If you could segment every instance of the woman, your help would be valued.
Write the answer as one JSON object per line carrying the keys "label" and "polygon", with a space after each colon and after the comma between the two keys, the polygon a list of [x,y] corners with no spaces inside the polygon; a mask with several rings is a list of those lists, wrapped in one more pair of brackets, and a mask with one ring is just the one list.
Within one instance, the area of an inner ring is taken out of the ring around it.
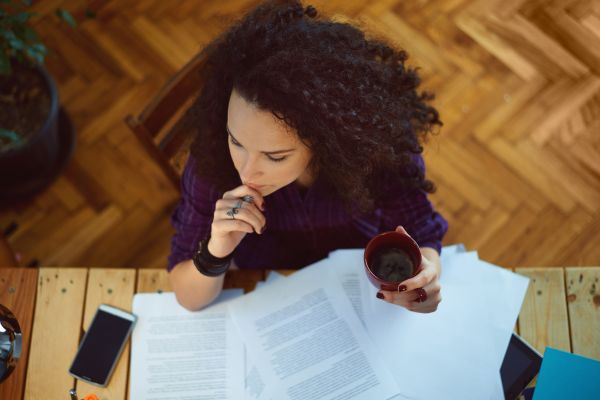
{"label": "woman", "polygon": [[436,110],[425,103],[434,97],[427,93],[417,94],[416,89],[420,82],[416,70],[405,68],[406,52],[392,49],[382,41],[365,38],[364,33],[354,26],[317,17],[315,8],[292,0],[262,3],[204,49],[206,60],[202,73],[205,83],[200,94],[186,116],[193,124],[196,134],[182,179],[182,200],[171,218],[175,229],[168,266],[170,280],[180,304],[191,310],[200,309],[214,300],[222,289],[224,272],[234,263],[239,268],[299,268],[321,259],[334,249],[363,247],[376,233],[396,229],[409,233],[421,247],[423,262],[417,276],[404,282],[400,292],[379,291],[378,298],[417,312],[434,312],[441,300],[439,282],[441,241],[447,230],[447,221],[433,209],[427,197],[435,188],[426,178],[421,144],[434,125],[442,125]]}

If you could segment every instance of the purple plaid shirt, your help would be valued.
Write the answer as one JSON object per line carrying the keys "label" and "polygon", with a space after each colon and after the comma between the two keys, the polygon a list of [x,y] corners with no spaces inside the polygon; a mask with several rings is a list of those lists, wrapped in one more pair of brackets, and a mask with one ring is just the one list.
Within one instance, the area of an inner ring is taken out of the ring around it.
{"label": "purple plaid shirt", "polygon": [[[383,199],[379,207],[373,213],[352,215],[345,211],[332,188],[327,186],[324,181],[317,178],[303,196],[294,182],[265,197],[265,214],[267,230],[261,235],[248,233],[234,251],[234,260],[240,269],[296,269],[310,264],[326,257],[330,251],[342,248],[364,248],[369,240],[378,233],[395,229],[398,225],[402,225],[421,247],[432,247],[441,253],[441,241],[448,228],[448,222],[435,211],[427,197],[427,193],[417,189],[393,191]],[[171,242],[171,253],[168,258],[168,272],[181,261],[190,260],[197,249],[199,241],[207,236],[210,232],[216,201],[223,196],[210,182],[194,173],[194,160],[190,157],[183,174],[181,183],[182,197],[171,218],[171,222],[176,231]],[[421,170],[425,170],[424,162],[420,154],[417,158]]]}

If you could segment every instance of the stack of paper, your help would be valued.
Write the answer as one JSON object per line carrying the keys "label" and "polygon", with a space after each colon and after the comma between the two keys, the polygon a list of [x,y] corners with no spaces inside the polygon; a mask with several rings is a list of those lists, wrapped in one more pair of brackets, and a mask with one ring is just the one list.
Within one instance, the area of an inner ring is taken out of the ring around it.
{"label": "stack of paper", "polygon": [[499,372],[528,284],[528,278],[479,260],[476,252],[465,252],[461,245],[444,247],[442,254],[442,300],[437,311],[429,314],[416,313],[376,299],[376,290],[366,278],[363,263],[363,249],[337,250],[328,257],[285,278],[271,272],[268,280],[251,293],[240,297],[225,292],[219,302],[193,314],[181,308],[170,294],[144,294],[135,296],[133,310],[140,318],[133,336],[130,394],[131,400],[167,398],[230,399],[251,399],[336,399],[504,399]]}
{"label": "stack of paper", "polygon": [[130,375],[130,399],[161,400],[205,399],[244,399],[244,346],[229,316],[227,300],[244,295],[242,289],[224,290],[215,303],[201,312],[189,312],[178,304],[173,292],[167,293],[144,293],[134,295],[132,310],[139,317],[132,335],[132,345]]}

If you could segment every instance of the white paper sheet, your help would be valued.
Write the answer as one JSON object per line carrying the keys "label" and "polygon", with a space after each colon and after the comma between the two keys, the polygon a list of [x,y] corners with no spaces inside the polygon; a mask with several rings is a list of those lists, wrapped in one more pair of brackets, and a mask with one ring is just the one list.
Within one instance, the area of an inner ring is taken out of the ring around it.
{"label": "white paper sheet", "polygon": [[[298,343],[317,337],[319,317],[325,320],[332,313],[349,323],[351,334],[364,330],[355,337],[357,344],[348,354],[367,343],[367,364],[377,378],[394,376],[396,395],[367,391],[359,395],[343,397],[350,399],[420,399],[441,398],[448,399],[477,398],[499,400],[503,398],[499,371],[528,283],[528,278],[478,260],[476,252],[465,253],[462,244],[444,247],[442,253],[442,304],[434,314],[412,313],[400,307],[385,303],[375,297],[376,290],[366,278],[362,257],[365,249],[345,249],[332,252],[328,257],[288,277],[272,272],[262,286],[244,298],[225,304],[228,299],[242,294],[241,290],[224,292],[214,305],[204,309],[227,314],[229,304],[237,308],[246,325],[240,331],[245,340],[254,340],[254,346],[246,353],[239,337],[230,337],[232,332],[237,332],[231,319],[225,321],[227,339],[231,352],[219,360],[228,363],[225,381],[213,380],[214,388],[209,388],[203,380],[195,380],[193,375],[200,368],[181,364],[199,362],[200,357],[190,358],[187,352],[171,353],[165,358],[160,343],[183,347],[195,342],[189,338],[203,329],[190,328],[190,335],[180,335],[181,329],[169,338],[167,318],[175,317],[176,324],[192,323],[183,318],[188,312],[177,304],[173,293],[135,295],[133,311],[141,317],[133,335],[130,387],[130,399],[228,398],[253,400],[327,398],[310,391],[315,379],[322,379],[326,390],[355,372],[356,364],[349,358],[328,370],[344,357],[339,355],[316,364],[313,380],[300,384],[311,367],[281,380],[281,372],[294,366],[289,356],[283,364],[284,348],[299,347]],[[321,302],[312,306],[312,319],[307,310],[281,315],[275,324],[262,328],[262,342],[257,331],[249,335],[248,327],[264,313],[274,313],[287,307],[301,296],[311,293],[311,289],[322,289],[330,305]],[[256,348],[280,337],[273,331],[286,332],[282,327],[302,320],[306,320],[300,326],[306,333],[290,332],[286,342],[265,351]],[[325,342],[333,336],[337,345],[340,337],[330,328],[319,340]],[[305,358],[323,351],[319,345],[316,350],[303,352]],[[327,382],[325,370],[341,375]],[[227,392],[233,381],[239,382],[233,392]],[[374,344],[365,338],[364,325]],[[272,367],[279,356],[278,371]],[[285,394],[285,386],[296,388]],[[176,365],[164,368],[169,361]],[[313,329],[305,325],[315,323]]]}
{"label": "white paper sheet", "polygon": [[265,381],[271,398],[299,400],[318,399],[388,399],[399,391],[390,373],[383,367],[374,348],[355,313],[333,270],[320,265],[304,268],[288,278],[278,280],[229,304],[232,316],[240,332],[244,333],[246,347],[251,358],[255,362]]}
{"label": "white paper sheet", "polygon": [[494,387],[491,391],[490,396],[487,400],[505,400],[504,389],[502,379],[500,372],[499,370],[496,377],[496,378],[494,382]]}
{"label": "white paper sheet", "polygon": [[246,347],[244,345],[246,373],[245,378],[245,399],[250,400],[256,400],[269,399],[268,394],[265,388],[266,386],[261,374],[257,366],[249,360]]}
{"label": "white paper sheet", "polygon": [[[329,266],[335,270],[342,285],[361,322],[365,324],[364,310],[367,309],[370,302],[366,296],[371,293],[370,289],[372,286],[366,275],[363,258],[364,251],[361,247],[356,249],[341,249],[330,252],[327,259],[319,261],[320,264]],[[463,244],[457,244],[443,247],[441,261],[444,265],[444,260],[451,257],[455,254],[466,252]],[[477,258],[477,253],[472,251],[473,256]]]}
{"label": "white paper sheet", "polygon": [[[346,295],[359,319],[364,327],[364,307],[365,303],[362,295],[364,292],[364,271],[356,267],[354,262],[364,251],[364,249],[346,249],[342,250],[337,250],[329,253],[328,257],[305,268],[329,268],[334,270],[341,285]],[[349,264],[344,261],[349,257],[353,262]]]}
{"label": "white paper sheet", "polygon": [[[363,294],[375,292],[364,275],[364,267],[362,257],[364,249],[345,249],[332,252],[329,256],[329,260],[338,272],[338,276],[343,282],[358,278],[362,281],[362,285],[354,283],[353,287],[359,287],[363,289]],[[448,269],[444,266],[454,255],[466,252],[463,244],[456,244],[443,247],[441,260],[444,272]],[[496,399],[500,400],[504,398],[501,378],[499,372],[495,376],[490,378],[494,387],[491,392],[489,399]],[[510,319],[519,312],[512,308],[508,307],[502,321],[498,324],[506,324],[506,318]],[[505,333],[500,333],[497,339],[498,348],[503,349],[506,336],[510,337],[505,329]],[[369,307],[363,303],[367,302],[367,296],[358,293],[354,293],[353,305],[358,303],[357,295],[361,297],[363,308]],[[469,260],[477,260],[477,252],[470,252]],[[505,351],[501,352],[499,350],[498,354],[501,358],[499,363],[501,364]],[[408,398],[401,395],[394,398]],[[468,387],[465,391],[471,391]],[[513,302],[513,307],[517,304]],[[506,342],[506,347],[508,346],[508,342]],[[385,349],[382,349],[385,355]],[[418,394],[416,398],[420,398]]]}
{"label": "white paper sheet", "polygon": [[447,399],[490,399],[499,397],[499,370],[528,285],[528,279],[503,269],[478,260],[475,252],[454,254],[444,258],[441,277],[442,299],[437,311],[429,314],[415,313],[400,307],[383,302],[375,298],[376,288],[369,287],[369,304],[366,314],[368,332],[375,343],[385,343],[384,357],[405,396],[416,399],[442,398]]}
{"label": "white paper sheet", "polygon": [[243,344],[228,313],[227,301],[244,294],[242,289],[224,290],[214,304],[198,312],[190,312],[178,304],[174,293],[151,293],[135,294],[133,302],[133,313],[139,317],[132,336],[132,346],[130,386],[130,400],[233,399],[242,399],[244,390],[244,363]]}
{"label": "white paper sheet", "polygon": [[259,289],[268,284],[276,280],[283,278],[285,278],[285,276],[281,274],[274,271],[270,271],[265,281],[258,281],[255,287],[255,290]]}
{"label": "white paper sheet", "polygon": [[275,271],[270,271],[267,277],[266,282],[269,283],[273,282],[279,279],[285,278],[285,276]]}
{"label": "white paper sheet", "polygon": [[[244,349],[246,356],[246,367],[245,390],[246,400],[264,400],[269,399],[268,393],[265,389],[265,383],[257,366],[249,359],[245,346],[244,344]],[[255,291],[277,280],[286,278],[286,276],[275,271],[270,271],[265,281],[258,282],[255,288]]]}
{"label": "white paper sheet", "polygon": [[466,252],[466,250],[464,246],[465,245],[461,243],[459,244],[455,244],[442,247],[442,251],[441,256],[449,255]]}

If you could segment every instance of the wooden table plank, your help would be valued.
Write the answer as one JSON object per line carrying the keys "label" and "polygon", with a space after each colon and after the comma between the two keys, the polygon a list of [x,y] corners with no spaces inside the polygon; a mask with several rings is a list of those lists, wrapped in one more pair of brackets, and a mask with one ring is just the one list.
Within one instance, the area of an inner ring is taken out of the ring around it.
{"label": "wooden table plank", "polygon": [[[30,268],[0,268],[0,303],[11,310],[18,322],[22,333],[22,350],[20,358],[11,374],[0,386],[0,399],[21,399],[23,396],[29,356],[29,348],[31,340],[31,336],[37,285],[38,270]],[[28,299],[32,301],[25,301]]]}
{"label": "wooden table plank", "polygon": [[229,270],[226,275],[225,280],[223,286],[224,289],[235,288],[243,288],[245,293],[251,292],[255,287],[258,282],[264,280],[266,276],[266,270]]}
{"label": "wooden table plank", "polygon": [[286,276],[288,276],[294,273],[295,272],[297,272],[297,270],[291,269],[281,269],[277,270],[273,270],[267,271],[266,276],[272,272],[276,272],[279,274]]}
{"label": "wooden table plank", "polygon": [[[136,274],[134,269],[95,269],[89,269],[89,274],[86,294],[85,309],[82,330],[88,329],[99,305],[103,303],[131,312],[132,301],[134,293]],[[100,388],[81,381],[77,381],[77,391],[80,397],[93,393],[103,400],[117,400],[124,399],[126,395],[129,372],[130,346],[129,340],[115,368],[107,388]],[[74,352],[71,357],[75,356]]]}
{"label": "wooden table plank", "polygon": [[566,270],[567,292],[567,304],[569,313],[572,347],[574,353],[600,360],[600,267],[568,267]]}
{"label": "wooden table plank", "polygon": [[[138,282],[136,292],[139,293],[161,291],[172,291],[168,278],[168,274],[166,270],[156,269],[138,269]],[[264,270],[230,270],[227,273],[223,287],[224,289],[233,288],[243,288],[245,293],[252,291],[255,287],[257,282],[264,280],[266,273]]]}
{"label": "wooden table plank", "polygon": [[[17,365],[26,375],[25,398],[67,398],[67,392],[74,382],[67,371],[83,334],[80,327],[87,327],[99,303],[105,302],[130,311],[133,293],[164,291],[172,291],[166,270],[160,269],[118,270],[88,269],[78,268],[42,268],[35,283],[35,269],[32,276],[30,294],[25,293],[17,287],[17,291],[22,294],[18,306],[14,298],[10,302],[6,300],[6,285],[11,286],[6,276],[12,276],[10,283],[20,281],[13,275],[19,271],[15,267],[0,271],[0,300],[14,311],[22,307],[35,310],[34,331],[31,335],[31,345],[29,357],[29,368],[25,368],[27,357]],[[600,267],[568,268],[567,290],[565,290],[564,268],[516,268],[515,272],[528,276],[532,279],[519,316],[519,333],[542,353],[547,345],[571,352],[569,327],[573,333],[573,352],[599,359],[598,355],[600,298],[599,294]],[[129,352],[127,348],[106,392],[96,387],[79,384],[78,392],[82,396],[88,393],[99,393],[103,399],[124,398],[123,393],[127,388]],[[253,271],[228,271],[224,287],[242,287],[247,292],[253,290],[256,283],[264,278],[268,271],[257,270]],[[0,398],[21,398],[4,396],[5,384],[0,385]],[[35,292],[37,285],[37,301],[34,308]],[[277,271],[288,275],[291,271]]]}
{"label": "wooden table plank", "polygon": [[[169,292],[173,291],[168,277],[168,272],[164,269],[137,269],[137,276],[136,293],[165,292]],[[127,396],[127,400],[129,400],[129,390]]]}
{"label": "wooden table plank", "polygon": [[164,269],[139,269],[136,289],[136,293],[161,292],[169,292],[173,291],[168,278],[168,272]]}
{"label": "wooden table plank", "polygon": [[543,355],[546,345],[566,351],[571,351],[567,310],[565,297],[564,272],[563,268],[515,268],[517,273],[530,277],[531,279],[518,319],[520,335]]}
{"label": "wooden table plank", "polygon": [[25,390],[25,399],[63,399],[68,398],[68,390],[73,387],[75,379],[68,374],[68,369],[77,350],[81,333],[81,325],[85,300],[86,281],[88,270],[84,268],[41,268],[39,271],[37,297],[35,312],[34,329],[32,334],[28,369]]}

